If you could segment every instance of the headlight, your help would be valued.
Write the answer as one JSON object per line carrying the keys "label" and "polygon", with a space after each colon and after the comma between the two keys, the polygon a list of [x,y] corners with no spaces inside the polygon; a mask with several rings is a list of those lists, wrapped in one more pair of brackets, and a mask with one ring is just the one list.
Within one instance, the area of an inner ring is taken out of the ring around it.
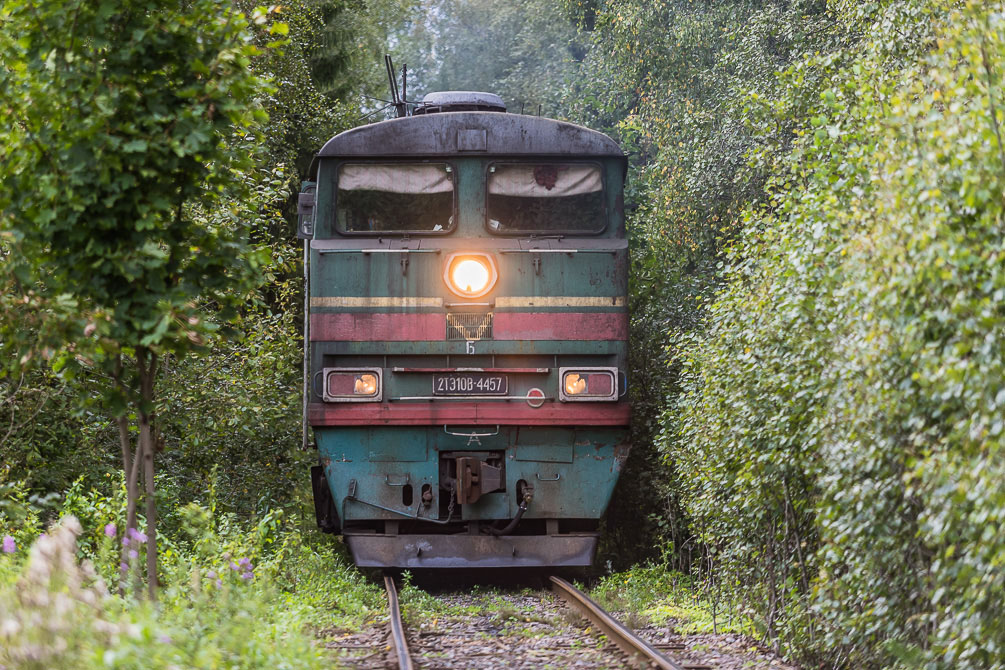
{"label": "headlight", "polygon": [[618,395],[617,380],[617,368],[603,368],[560,368],[560,401],[610,401],[617,400]]}
{"label": "headlight", "polygon": [[327,402],[355,402],[380,401],[382,396],[381,381],[381,369],[377,368],[351,369],[327,368],[323,372],[324,380],[323,399]]}
{"label": "headlight", "polygon": [[355,375],[354,392],[357,395],[362,395],[371,396],[375,394],[377,389],[377,379],[375,374],[365,373],[360,375]]}
{"label": "headlight", "polygon": [[451,281],[456,289],[462,293],[472,294],[480,292],[487,286],[490,274],[488,269],[481,261],[469,258],[460,261],[453,266],[451,273]]}
{"label": "headlight", "polygon": [[470,253],[454,253],[449,255],[445,263],[444,278],[446,285],[456,294],[465,298],[476,298],[486,295],[495,285],[498,275],[494,261],[490,255],[478,252]]}
{"label": "headlight", "polygon": [[565,393],[568,395],[578,395],[587,391],[587,381],[589,374],[567,373],[565,377]]}

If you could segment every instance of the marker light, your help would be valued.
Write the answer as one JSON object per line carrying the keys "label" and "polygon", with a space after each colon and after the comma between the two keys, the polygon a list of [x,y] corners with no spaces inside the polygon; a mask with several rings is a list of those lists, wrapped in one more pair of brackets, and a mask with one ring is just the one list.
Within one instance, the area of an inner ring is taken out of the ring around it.
{"label": "marker light", "polygon": [[560,368],[561,387],[560,392],[560,401],[610,401],[617,400],[618,395],[617,380],[617,368]]}
{"label": "marker light", "polygon": [[485,295],[491,291],[499,277],[494,260],[489,254],[478,252],[454,252],[447,257],[444,268],[444,281],[452,292],[464,298],[477,298]]}
{"label": "marker light", "polygon": [[323,399],[327,402],[354,402],[377,401],[381,400],[381,371],[377,368],[349,369],[329,368],[324,370],[325,383],[323,391]]}

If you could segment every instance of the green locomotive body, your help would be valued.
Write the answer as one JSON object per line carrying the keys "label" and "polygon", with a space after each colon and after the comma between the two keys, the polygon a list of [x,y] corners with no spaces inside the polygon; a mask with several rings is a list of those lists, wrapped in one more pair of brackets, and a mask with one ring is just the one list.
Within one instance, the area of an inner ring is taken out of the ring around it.
{"label": "green locomotive body", "polygon": [[318,521],[323,530],[342,533],[358,566],[409,568],[551,566],[584,566],[592,562],[599,524],[628,451],[629,408],[625,399],[627,340],[627,252],[623,211],[624,155],[609,137],[584,128],[548,119],[490,111],[454,111],[445,103],[435,111],[363,126],[335,136],[318,152],[304,202],[302,232],[309,239],[309,420],[320,459],[312,472]]}

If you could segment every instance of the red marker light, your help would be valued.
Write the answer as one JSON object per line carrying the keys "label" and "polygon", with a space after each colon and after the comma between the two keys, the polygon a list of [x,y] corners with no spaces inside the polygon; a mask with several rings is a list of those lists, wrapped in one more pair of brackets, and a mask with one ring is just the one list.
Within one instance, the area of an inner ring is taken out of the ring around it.
{"label": "red marker light", "polygon": [[545,398],[544,392],[538,388],[532,388],[527,393],[527,404],[533,408],[539,408],[544,404]]}

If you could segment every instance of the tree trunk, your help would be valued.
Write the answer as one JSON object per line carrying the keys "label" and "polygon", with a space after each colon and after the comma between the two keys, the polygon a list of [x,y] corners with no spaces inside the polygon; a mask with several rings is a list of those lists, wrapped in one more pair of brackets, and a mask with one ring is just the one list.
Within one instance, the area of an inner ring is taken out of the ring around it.
{"label": "tree trunk", "polygon": [[[130,545],[133,541],[130,531],[138,526],[136,522],[139,492],[138,482],[140,461],[143,453],[142,443],[138,444],[134,453],[129,431],[128,419],[125,415],[116,418],[119,433],[123,468],[127,492],[126,524],[122,535],[121,564],[130,565],[129,551],[133,548]],[[122,365],[120,356],[116,361],[113,377],[118,385],[124,389],[125,385],[122,380]],[[129,580],[129,570],[120,572],[119,593],[124,597]],[[139,575],[134,573],[137,580],[135,591],[139,591]]]}
{"label": "tree trunk", "polygon": [[140,423],[140,435],[141,447],[143,454],[146,503],[147,566],[148,594],[151,601],[156,600],[157,572],[156,511],[154,477],[154,448],[149,415],[141,414]]}
{"label": "tree trunk", "polygon": [[139,449],[142,453],[146,501],[147,566],[148,596],[152,602],[157,599],[157,572],[156,509],[154,475],[154,465],[155,449],[152,425],[154,417],[154,382],[157,370],[157,355],[148,349],[142,348],[137,351],[137,359],[140,378],[141,397],[139,412],[140,444]]}

